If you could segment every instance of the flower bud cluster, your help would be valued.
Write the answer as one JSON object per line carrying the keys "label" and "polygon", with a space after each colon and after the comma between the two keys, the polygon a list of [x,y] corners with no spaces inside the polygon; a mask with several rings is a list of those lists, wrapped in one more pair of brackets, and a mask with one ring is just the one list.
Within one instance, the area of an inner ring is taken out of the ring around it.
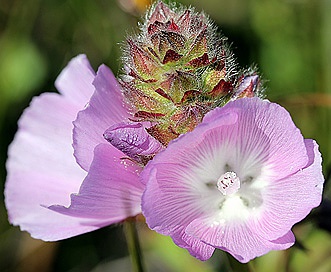
{"label": "flower bud cluster", "polygon": [[238,73],[238,67],[224,37],[217,34],[217,29],[204,13],[198,13],[192,8],[186,9],[182,7],[169,6],[161,2],[157,2],[146,15],[146,20],[141,26],[141,34],[127,39],[126,55],[122,58],[125,64],[124,71],[120,81],[125,97],[134,110],[134,121],[142,122],[146,121],[153,122],[153,126],[147,129],[148,133],[165,145],[182,134],[192,130],[201,122],[205,114],[216,107],[225,105],[228,101],[243,97],[251,97],[260,93],[259,79],[253,69]]}

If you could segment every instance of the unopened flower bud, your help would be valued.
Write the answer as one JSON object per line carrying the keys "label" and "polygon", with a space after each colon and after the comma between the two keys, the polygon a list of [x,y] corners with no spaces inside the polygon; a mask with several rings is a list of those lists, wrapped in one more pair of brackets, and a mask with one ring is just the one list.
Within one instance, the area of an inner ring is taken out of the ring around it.
{"label": "unopened flower bud", "polygon": [[202,120],[205,114],[216,107],[225,105],[228,101],[244,97],[251,97],[259,93],[259,79],[254,71],[240,73],[225,38],[219,35],[216,28],[204,13],[198,13],[192,8],[169,6],[160,1],[153,6],[147,14],[144,22],[141,26],[141,33],[127,40],[127,55],[123,56],[125,64],[125,71],[121,78],[121,85],[128,102],[135,108],[133,121],[150,121],[155,125],[147,131],[163,144],[166,145],[181,134],[193,130]]}

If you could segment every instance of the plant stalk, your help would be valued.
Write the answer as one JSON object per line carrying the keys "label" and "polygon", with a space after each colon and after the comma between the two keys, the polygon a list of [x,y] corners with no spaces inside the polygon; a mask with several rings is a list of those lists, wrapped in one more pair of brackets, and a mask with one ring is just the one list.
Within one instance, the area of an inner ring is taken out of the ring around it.
{"label": "plant stalk", "polygon": [[131,271],[138,272],[143,272],[145,271],[143,261],[142,251],[140,246],[138,234],[135,221],[130,219],[124,222],[124,229],[127,242],[127,244],[130,256],[133,270]]}

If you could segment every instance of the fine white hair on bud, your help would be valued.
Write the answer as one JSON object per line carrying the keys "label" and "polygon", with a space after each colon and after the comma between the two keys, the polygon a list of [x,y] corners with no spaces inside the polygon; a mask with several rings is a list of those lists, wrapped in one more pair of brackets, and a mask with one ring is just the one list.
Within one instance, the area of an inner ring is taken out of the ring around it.
{"label": "fine white hair on bud", "polygon": [[180,5],[173,4],[167,5],[159,0],[148,10],[140,27],[140,33],[128,38],[124,52],[123,61],[126,65],[120,80],[123,93],[134,111],[132,120],[137,122],[148,121],[155,124],[146,131],[165,146],[172,140],[176,138],[181,134],[191,131],[201,122],[205,114],[214,108],[223,106],[229,101],[244,97],[252,97],[260,94],[260,80],[254,69],[240,69],[237,64],[225,37],[219,34],[217,28],[205,13],[196,11],[191,7],[187,8]]}

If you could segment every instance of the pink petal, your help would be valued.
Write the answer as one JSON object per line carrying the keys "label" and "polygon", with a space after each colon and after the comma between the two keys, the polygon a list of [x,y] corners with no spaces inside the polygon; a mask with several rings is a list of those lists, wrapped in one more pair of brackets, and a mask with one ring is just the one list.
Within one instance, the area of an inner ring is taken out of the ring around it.
{"label": "pink petal", "polygon": [[179,230],[173,231],[172,236],[171,236],[175,244],[185,249],[187,249],[192,256],[202,261],[206,261],[207,260],[211,257],[215,250],[215,248],[211,246],[192,236],[187,235],[184,228],[182,227],[181,227],[177,229]]}
{"label": "pink petal", "polygon": [[124,103],[122,94],[116,79],[110,69],[104,65],[100,65],[97,75],[93,83],[96,90],[91,99],[87,107],[79,113],[77,118],[74,122],[74,154],[78,162],[82,167],[83,169],[88,170],[93,158],[93,151],[96,146],[101,143],[105,143],[106,141],[103,137],[104,131],[112,125],[118,123],[125,121],[130,116],[127,107]]}
{"label": "pink petal", "polygon": [[108,144],[100,144],[95,149],[95,155],[88,174],[83,183],[78,194],[71,195],[71,204],[68,208],[58,205],[49,207],[49,209],[56,211],[60,213],[78,217],[97,219],[102,223],[108,222],[108,224],[117,223],[129,217],[137,215],[141,212],[141,196],[145,186],[139,181],[140,167],[131,161],[126,159],[122,159],[123,153]]}
{"label": "pink petal", "polygon": [[[196,200],[197,196],[188,189],[177,183],[183,180],[183,179],[175,174],[181,174],[181,169],[174,164],[168,164],[163,169],[153,169],[149,172],[143,172],[149,179],[142,200],[142,207],[143,213],[146,218],[148,226],[153,230],[165,235],[171,235],[174,231],[177,232],[177,225],[182,225],[189,224],[193,218],[202,215],[195,203],[200,204]],[[163,185],[162,182],[167,182],[167,186]]]}
{"label": "pink petal", "polygon": [[[172,193],[173,198],[166,194],[162,194],[162,188],[158,187],[157,183],[150,183],[147,187],[144,193],[142,203],[150,203],[152,198],[158,199],[160,200],[150,205],[143,205],[144,214],[147,219],[148,226],[152,229],[164,235],[170,235],[176,245],[188,250],[191,255],[203,261],[209,259],[212,255],[215,249],[215,248],[185,233],[185,224],[189,224],[192,217],[196,218],[199,214],[193,207],[196,202],[194,196],[190,202],[189,197],[186,199],[175,193],[176,189],[175,187]],[[158,218],[160,215],[163,219],[163,226],[159,225],[160,221],[161,220],[153,221],[153,218]],[[183,209],[178,209],[176,205],[182,206]],[[157,171],[152,171],[151,175],[155,175]],[[162,203],[167,206],[162,207]],[[168,169],[172,169],[171,165]],[[172,209],[176,206],[176,210]],[[182,222],[179,224],[174,222]],[[169,186],[173,186],[170,183]]]}
{"label": "pink petal", "polygon": [[[141,177],[142,181],[147,182],[147,186],[142,199],[142,209],[150,228],[159,232],[165,235],[171,235],[173,230],[179,223],[184,226],[192,221],[192,218],[196,218],[204,214],[205,210],[216,204],[209,201],[215,197],[215,192],[209,190],[205,184],[194,171],[203,159],[198,157],[205,152],[208,156],[208,149],[200,149],[199,145],[205,141],[206,133],[210,128],[208,124],[197,126],[194,133],[188,133],[171,142],[167,148],[159,153],[153,160],[149,162],[142,172]],[[221,115],[214,119],[214,124],[217,130],[237,121],[237,115],[229,113]],[[206,162],[205,175],[206,180],[213,180],[213,170],[206,168],[214,166]]]}
{"label": "pink petal", "polygon": [[[244,98],[228,104],[222,108],[215,109],[206,115],[202,123],[192,131],[171,142],[168,147],[147,164],[141,175],[146,187],[142,201],[142,209],[149,227],[165,235],[170,235],[179,246],[191,249],[186,241],[187,237],[227,251],[240,261],[246,262],[269,251],[287,248],[294,244],[294,237],[290,230],[293,225],[302,219],[320,202],[323,180],[320,155],[316,144],[308,140],[304,140],[300,132],[295,126],[286,110],[275,104],[255,98]],[[225,197],[216,187],[216,182],[227,171],[234,171],[242,181],[240,189]],[[305,204],[307,192],[311,193]],[[279,227],[283,222],[284,226]]]}
{"label": "pink petal", "polygon": [[71,60],[67,66],[63,69],[61,73],[56,80],[55,85],[59,92],[64,95],[67,99],[78,106],[80,111],[86,105],[92,95],[94,91],[94,87],[92,83],[95,77],[95,73],[85,55],[79,55]]}
{"label": "pink petal", "polygon": [[264,193],[264,211],[261,215],[254,217],[250,223],[251,225],[251,229],[262,236],[269,239],[275,239],[286,232],[296,223],[300,221],[308,215],[312,208],[316,207],[320,204],[322,196],[322,191],[324,179],[322,172],[322,168],[321,163],[322,161],[320,152],[318,150],[318,146],[316,142],[312,140],[305,140],[306,145],[309,158],[309,161],[307,165],[294,174],[270,184]]}
{"label": "pink petal", "polygon": [[7,180],[5,188],[5,201],[11,223],[20,226],[22,230],[30,232],[33,237],[50,241],[59,240],[97,229],[99,227],[83,225],[85,220],[70,217],[59,214],[42,207],[54,204],[68,205],[70,201],[70,193],[77,191],[86,173],[76,164],[71,144],[72,122],[75,118],[78,110],[76,105],[64,97],[54,93],[49,93],[33,99],[30,107],[26,109],[19,122],[19,129],[12,144],[9,148],[7,166]]}
{"label": "pink petal", "polygon": [[[212,124],[214,118],[221,114],[231,111],[238,112],[238,121],[234,127],[225,132],[224,138],[229,138],[232,145],[241,149],[236,160],[244,164],[237,167],[248,171],[258,166],[261,168],[261,164],[268,167],[269,179],[275,178],[280,179],[296,172],[307,164],[308,160],[307,156],[301,155],[306,153],[306,149],[303,137],[300,131],[293,122],[288,112],[283,108],[277,104],[262,100],[258,98],[243,98],[227,104],[222,108],[218,108],[210,112],[205,116],[204,121]],[[243,159],[242,156],[248,155],[248,157]]]}
{"label": "pink petal", "polygon": [[256,257],[263,255],[272,250],[281,250],[286,249],[293,245],[295,240],[293,233],[290,231],[283,236],[273,241],[266,240],[255,233],[244,223],[239,221],[225,224],[212,224],[209,217],[196,219],[185,229],[187,234],[201,240],[210,245],[228,252],[241,262],[245,263]]}
{"label": "pink petal", "polygon": [[133,159],[143,164],[163,149],[163,145],[159,142],[149,134],[148,134],[142,123],[119,123],[121,124],[116,124],[107,129],[104,134],[104,138],[109,142],[115,147],[120,150],[128,156]]}

